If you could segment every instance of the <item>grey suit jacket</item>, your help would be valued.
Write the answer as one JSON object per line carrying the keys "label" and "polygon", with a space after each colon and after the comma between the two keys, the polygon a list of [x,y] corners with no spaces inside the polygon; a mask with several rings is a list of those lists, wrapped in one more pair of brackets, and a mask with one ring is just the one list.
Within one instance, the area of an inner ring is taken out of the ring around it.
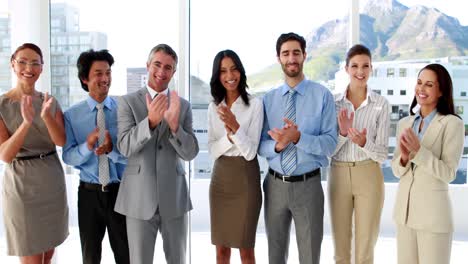
{"label": "grey suit jacket", "polygon": [[[411,160],[403,167],[400,162],[401,155],[398,143],[392,160],[392,168],[395,176],[400,178],[393,216],[395,222],[400,225],[405,225],[415,229],[441,233],[453,232],[452,208],[449,193],[449,184],[455,177],[456,171],[463,151],[464,141],[464,125],[461,119],[453,115],[441,115],[437,113],[422,137],[420,150],[414,155],[410,154]],[[409,116],[399,121],[397,132],[398,142],[400,138],[403,129],[412,127],[415,116]]]}
{"label": "grey suit jacket", "polygon": [[155,213],[158,207],[162,220],[180,216],[193,208],[189,197],[182,160],[188,161],[193,159],[199,151],[198,144],[192,128],[192,114],[189,102],[181,98],[181,109],[179,119],[179,128],[176,134],[172,134],[167,124],[164,120],[152,131],[149,126],[145,95],[149,92],[144,88],[133,93],[120,97],[118,112],[118,126],[117,147],[122,154],[128,158],[128,163],[123,175],[115,207],[115,211],[130,217],[145,220],[151,219]]}

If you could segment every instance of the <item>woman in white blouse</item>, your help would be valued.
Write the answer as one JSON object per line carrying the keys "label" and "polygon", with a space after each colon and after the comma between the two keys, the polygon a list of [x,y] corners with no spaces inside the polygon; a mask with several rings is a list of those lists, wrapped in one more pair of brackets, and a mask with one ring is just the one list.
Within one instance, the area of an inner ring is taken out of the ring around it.
{"label": "woman in white blouse", "polygon": [[210,200],[211,232],[212,243],[216,246],[217,263],[230,263],[231,248],[239,248],[242,264],[255,263],[254,250],[256,231],[262,200],[260,184],[260,171],[257,157],[257,153],[263,121],[263,108],[261,100],[250,96],[247,92],[247,86],[245,70],[237,54],[231,50],[223,50],[216,55],[213,64],[213,71],[210,83],[213,101],[208,108],[208,150],[214,161],[209,196]]}
{"label": "woman in white blouse", "polygon": [[384,182],[380,164],[388,157],[389,104],[385,98],[372,91],[367,85],[372,70],[371,59],[371,54],[368,48],[362,45],[355,45],[347,53],[345,69],[349,76],[350,82],[345,92],[334,97],[338,117],[339,133],[338,145],[332,158],[330,175],[328,181],[328,190],[332,231],[335,250],[334,259],[337,264],[351,264],[351,245],[353,230],[352,224],[354,215],[355,252],[353,252],[356,264],[373,263],[373,253],[379,230],[381,212],[384,199]]}

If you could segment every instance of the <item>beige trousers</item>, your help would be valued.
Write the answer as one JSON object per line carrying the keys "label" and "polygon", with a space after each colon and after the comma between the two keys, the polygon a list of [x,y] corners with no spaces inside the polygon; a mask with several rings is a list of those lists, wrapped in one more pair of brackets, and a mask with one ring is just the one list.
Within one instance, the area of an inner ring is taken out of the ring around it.
{"label": "beige trousers", "polygon": [[355,252],[355,264],[372,264],[374,257],[374,247],[378,238],[380,221],[384,198],[384,184],[383,175],[379,164],[375,161],[368,160],[357,162],[332,162],[331,171],[328,181],[328,189],[331,223],[335,251],[334,258],[336,264],[351,264],[351,245],[353,230],[353,212],[354,214]]}
{"label": "beige trousers", "polygon": [[452,239],[452,233],[436,233],[418,230],[402,225],[397,225],[397,240],[398,264],[449,264],[450,262]]}

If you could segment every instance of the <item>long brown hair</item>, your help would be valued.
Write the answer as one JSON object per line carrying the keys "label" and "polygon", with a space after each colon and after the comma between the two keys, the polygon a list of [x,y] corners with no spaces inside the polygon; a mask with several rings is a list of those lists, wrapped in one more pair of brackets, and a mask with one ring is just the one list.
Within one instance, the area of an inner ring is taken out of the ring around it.
{"label": "long brown hair", "polygon": [[[423,70],[429,70],[435,73],[437,77],[437,80],[439,85],[439,89],[442,95],[439,98],[436,106],[437,112],[443,115],[455,115],[461,119],[461,117],[456,114],[453,99],[453,87],[452,80],[449,73],[444,66],[440,64],[434,63],[436,64],[431,64],[427,65],[420,70],[418,74],[418,77]],[[412,102],[410,107],[410,111],[411,115],[415,115],[413,109],[417,104],[416,95],[415,95]]]}

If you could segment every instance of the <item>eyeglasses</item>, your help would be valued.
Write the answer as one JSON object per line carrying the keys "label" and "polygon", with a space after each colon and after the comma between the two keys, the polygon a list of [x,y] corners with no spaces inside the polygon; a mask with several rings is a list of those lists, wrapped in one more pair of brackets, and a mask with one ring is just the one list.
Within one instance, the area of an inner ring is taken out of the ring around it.
{"label": "eyeglasses", "polygon": [[44,64],[39,62],[33,61],[35,62],[30,62],[23,60],[18,60],[14,59],[15,62],[22,67],[27,67],[25,66],[29,65],[33,68],[38,68],[42,66]]}

